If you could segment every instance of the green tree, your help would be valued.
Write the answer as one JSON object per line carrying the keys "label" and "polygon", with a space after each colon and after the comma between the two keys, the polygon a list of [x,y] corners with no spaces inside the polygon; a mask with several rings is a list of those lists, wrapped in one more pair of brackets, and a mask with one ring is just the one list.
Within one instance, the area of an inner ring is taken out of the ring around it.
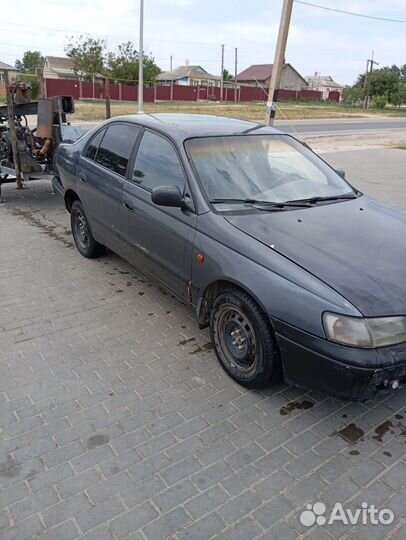
{"label": "green tree", "polygon": [[386,105],[387,99],[383,96],[382,96],[376,95],[378,96],[374,96],[372,102],[372,107],[376,109],[384,109]]}
{"label": "green tree", "polygon": [[393,93],[391,97],[391,104],[397,106],[403,105],[406,104],[406,83],[400,82],[398,88],[397,92]]}
{"label": "green tree", "polygon": [[157,65],[153,56],[152,55],[148,55],[144,57],[143,56],[144,74],[144,80],[147,81],[154,82],[159,74],[161,73],[161,69]]}
{"label": "green tree", "polygon": [[401,82],[405,83],[406,85],[406,64],[403,64],[400,68],[400,78]]}
{"label": "green tree", "polygon": [[391,102],[392,96],[397,93],[399,85],[400,80],[399,75],[395,73],[391,70],[386,68],[381,69],[383,70],[377,70],[371,74],[370,83],[370,94],[373,96],[384,96],[388,102]]}
{"label": "green tree", "polygon": [[40,78],[34,75],[30,74],[22,74],[20,77],[22,81],[24,81],[28,82],[31,86],[31,98],[32,100],[36,100],[40,96],[41,88]]}
{"label": "green tree", "polygon": [[105,44],[104,40],[86,35],[82,35],[77,38],[71,37],[65,49],[66,55],[73,60],[75,73],[83,75],[86,80],[91,80],[95,75],[104,74],[105,68]]}
{"label": "green tree", "polygon": [[[389,103],[398,104],[403,99],[404,91],[404,87],[406,83],[406,65],[400,66],[393,65],[374,70],[369,76],[369,93],[372,97],[376,96],[386,100]],[[364,89],[365,77],[365,73],[359,75],[355,84],[351,89]]]}
{"label": "green tree", "polygon": [[350,105],[361,105],[364,95],[363,87],[354,85],[353,87],[344,87],[342,97],[343,103]]}
{"label": "green tree", "polygon": [[401,66],[393,65],[389,68],[388,69],[398,76],[399,80],[404,83],[406,83],[406,64],[405,64]]}
{"label": "green tree", "polygon": [[223,81],[229,81],[233,79],[233,77],[231,73],[226,69],[224,69],[223,72]]}
{"label": "green tree", "polygon": [[38,69],[42,69],[44,62],[44,58],[40,51],[26,51],[23,55],[22,60],[15,60],[15,67],[21,71],[19,72],[25,73],[36,74]]}
{"label": "green tree", "polygon": [[[139,58],[139,54],[132,42],[129,41],[118,45],[116,52],[109,52],[107,56],[106,66],[109,77],[116,80],[138,82]],[[144,82],[154,82],[157,76],[161,71],[159,67],[157,66],[153,57],[151,55],[147,56],[143,56],[144,76]]]}

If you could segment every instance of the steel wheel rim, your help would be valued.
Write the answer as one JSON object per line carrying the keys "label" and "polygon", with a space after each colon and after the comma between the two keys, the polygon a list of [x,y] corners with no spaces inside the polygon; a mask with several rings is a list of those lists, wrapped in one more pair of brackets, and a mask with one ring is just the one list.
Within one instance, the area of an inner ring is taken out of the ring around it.
{"label": "steel wheel rim", "polygon": [[219,309],[216,315],[216,342],[218,351],[224,363],[230,368],[238,371],[241,373],[247,374],[254,370],[257,364],[257,341],[254,329],[252,324],[246,316],[239,308],[232,304],[224,304]]}
{"label": "steel wheel rim", "polygon": [[89,245],[90,238],[89,234],[89,230],[86,218],[82,212],[78,210],[75,210],[74,221],[75,237],[79,245],[83,249],[87,249]]}

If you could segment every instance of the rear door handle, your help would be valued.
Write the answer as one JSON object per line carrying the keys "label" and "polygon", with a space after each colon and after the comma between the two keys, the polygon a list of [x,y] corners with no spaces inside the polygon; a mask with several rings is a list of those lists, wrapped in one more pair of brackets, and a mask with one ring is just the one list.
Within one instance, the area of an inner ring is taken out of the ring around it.
{"label": "rear door handle", "polygon": [[83,174],[85,173],[79,173],[78,176],[80,181],[82,182],[86,182],[87,180],[85,175]]}
{"label": "rear door handle", "polygon": [[123,202],[122,205],[124,207],[129,211],[131,212],[135,212],[135,209],[127,203],[125,202]]}

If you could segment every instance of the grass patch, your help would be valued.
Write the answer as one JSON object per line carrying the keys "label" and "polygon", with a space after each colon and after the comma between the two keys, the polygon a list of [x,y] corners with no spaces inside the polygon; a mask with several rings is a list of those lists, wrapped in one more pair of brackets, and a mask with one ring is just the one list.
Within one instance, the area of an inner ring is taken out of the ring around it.
{"label": "grass patch", "polygon": [[395,149],[406,150],[406,144],[402,143],[398,143],[400,144],[389,145],[389,146],[391,149]]}
{"label": "grass patch", "polygon": [[[263,121],[265,113],[265,105],[261,103],[217,103],[195,102],[157,102],[157,103],[144,103],[144,109],[146,113],[168,112],[177,113],[211,114],[257,121]],[[364,109],[320,102],[304,103],[282,102],[276,116],[280,120],[286,119],[354,118],[387,116],[402,117],[406,116],[404,111],[387,109],[383,111],[375,110],[364,111]],[[76,112],[71,121],[100,121],[105,119],[105,105],[103,101],[91,100],[80,100],[75,103]],[[111,101],[112,116],[132,114],[137,113],[137,102]]]}

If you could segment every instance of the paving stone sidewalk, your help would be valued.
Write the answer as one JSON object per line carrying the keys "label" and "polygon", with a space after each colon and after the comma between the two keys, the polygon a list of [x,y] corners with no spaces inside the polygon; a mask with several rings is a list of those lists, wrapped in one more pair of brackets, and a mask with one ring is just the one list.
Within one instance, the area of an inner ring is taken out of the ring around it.
{"label": "paving stone sidewalk", "polygon": [[[52,195],[48,182],[37,182],[27,192],[18,192],[10,185],[2,190],[7,203],[0,206],[0,540],[73,540],[79,538],[98,540],[185,540],[266,540],[329,539],[333,538],[405,540],[406,534],[406,391],[366,404],[344,402],[279,383],[261,392],[246,390],[233,382],[219,366],[211,349],[208,332],[198,330],[192,311],[167,294],[110,251],[98,260],[84,260],[73,247],[68,218],[60,199]],[[394,511],[396,520],[390,525],[302,525],[299,519],[307,504],[322,501],[330,511],[336,501],[353,510],[365,502]]]}

